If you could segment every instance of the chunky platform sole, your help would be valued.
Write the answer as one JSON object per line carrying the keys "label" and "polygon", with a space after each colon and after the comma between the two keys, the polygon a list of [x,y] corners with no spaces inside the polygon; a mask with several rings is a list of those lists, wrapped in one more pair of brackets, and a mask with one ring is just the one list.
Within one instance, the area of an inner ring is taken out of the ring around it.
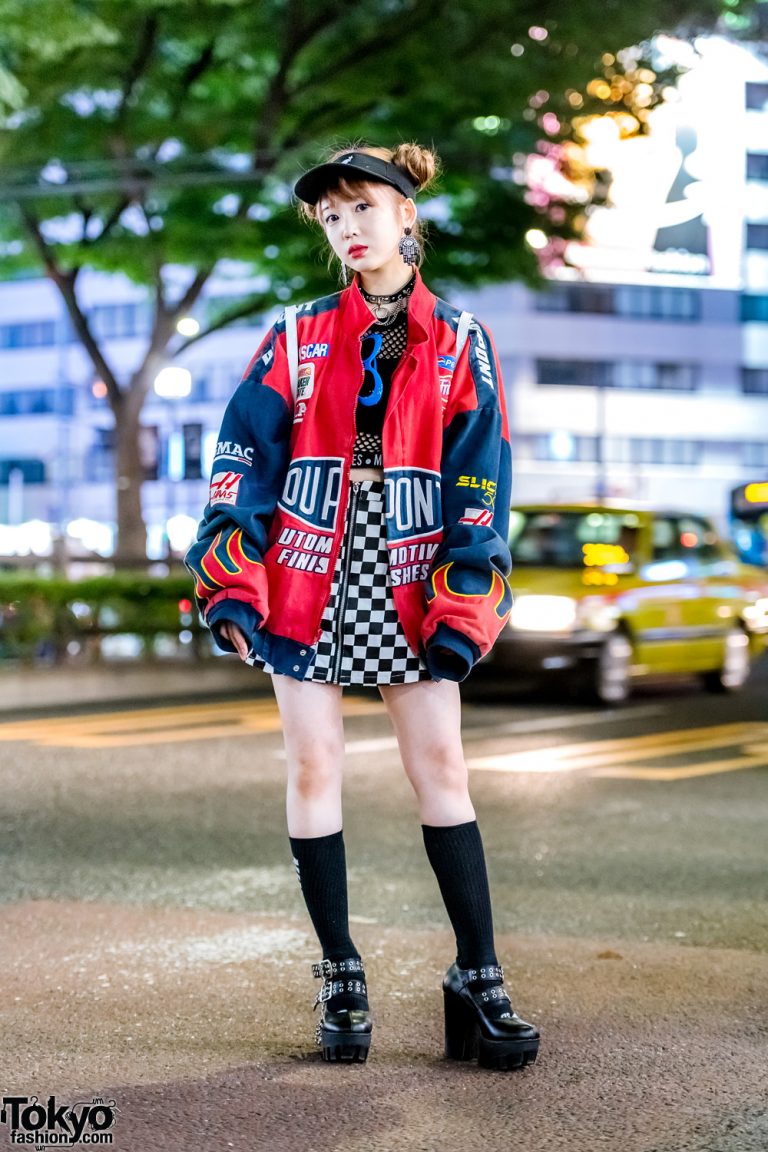
{"label": "chunky platform sole", "polygon": [[370,1033],[366,1034],[344,1033],[329,1033],[322,1029],[320,1039],[322,1060],[326,1062],[353,1063],[365,1063],[367,1059],[371,1041]]}
{"label": "chunky platform sole", "polygon": [[514,1070],[535,1062],[538,1053],[539,1039],[503,1040],[492,1039],[483,1035],[476,1012],[454,992],[444,991],[445,1033],[445,1055],[447,1059],[457,1061],[469,1061],[476,1060],[481,1067],[497,1070]]}

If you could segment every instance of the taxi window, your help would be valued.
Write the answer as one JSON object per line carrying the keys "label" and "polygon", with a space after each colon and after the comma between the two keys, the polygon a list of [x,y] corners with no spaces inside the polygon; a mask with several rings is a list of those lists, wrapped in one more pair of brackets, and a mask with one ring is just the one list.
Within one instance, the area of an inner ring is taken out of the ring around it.
{"label": "taxi window", "polygon": [[707,522],[697,517],[684,515],[678,517],[656,518],[653,527],[653,557],[655,561],[680,560],[690,565],[693,561],[704,562],[716,561],[722,558],[722,552],[715,532]]}
{"label": "taxi window", "polygon": [[697,517],[685,516],[678,519],[678,529],[680,542],[683,552],[694,555],[698,561],[705,563],[720,560],[722,556],[717,537],[711,526],[705,521]]}
{"label": "taxi window", "polygon": [[526,511],[512,509],[510,521],[510,548],[514,565],[525,567],[549,567],[565,569],[580,569],[586,566],[604,567],[613,566],[623,569],[634,562],[638,536],[639,522],[633,514],[602,510],[574,511]]}

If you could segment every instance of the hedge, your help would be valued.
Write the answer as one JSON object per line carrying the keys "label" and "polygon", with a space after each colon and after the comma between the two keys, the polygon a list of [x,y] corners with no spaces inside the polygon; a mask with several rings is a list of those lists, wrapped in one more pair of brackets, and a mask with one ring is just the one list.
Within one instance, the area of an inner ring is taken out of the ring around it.
{"label": "hedge", "polygon": [[183,631],[189,644],[198,652],[208,649],[208,644],[201,644],[202,629],[194,605],[191,576],[183,570],[164,577],[130,573],[119,573],[73,581],[55,576],[49,578],[26,574],[0,573],[0,659],[31,661],[43,659],[56,663],[76,654],[98,661],[103,637],[128,633],[141,639],[143,655],[151,658],[156,653],[156,641],[159,636],[178,638]]}

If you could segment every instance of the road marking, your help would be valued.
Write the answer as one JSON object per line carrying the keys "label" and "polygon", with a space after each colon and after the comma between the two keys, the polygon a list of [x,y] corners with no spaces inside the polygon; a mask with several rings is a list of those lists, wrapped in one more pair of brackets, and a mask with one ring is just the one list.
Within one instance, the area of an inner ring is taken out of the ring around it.
{"label": "road marking", "polygon": [[[666,714],[668,708],[649,706],[640,708],[623,710],[559,714],[529,721],[505,722],[501,724],[468,725],[462,730],[465,744],[474,740],[493,740],[499,735],[516,735],[540,732],[557,732],[569,726],[586,726],[633,718],[644,718]],[[398,741],[394,736],[346,741],[345,754],[352,755],[398,750]],[[279,758],[286,759],[284,750],[279,750],[274,754]]]}
{"label": "road marking", "polygon": [[[90,713],[86,715],[24,720],[0,724],[0,742],[20,741],[43,747],[96,748],[114,748],[223,738],[281,731],[281,724],[276,702],[272,699],[248,701],[224,701],[213,703],[106,713]],[[381,702],[349,697],[341,702],[344,717],[384,713],[384,706]]]}
{"label": "road marking", "polygon": [[[768,724],[745,722],[608,740],[564,744],[528,751],[469,759],[469,767],[474,770],[513,773],[579,773],[596,777],[670,781],[768,765]],[[717,760],[653,767],[648,761],[689,757],[693,754],[718,749],[738,749],[738,755]]]}
{"label": "road marking", "polygon": [[[556,732],[569,727],[580,727],[604,724],[635,719],[644,719],[668,714],[670,707],[660,706],[642,706],[644,707],[574,713],[566,713],[547,716],[527,721],[517,721],[507,722],[497,725],[490,725],[483,730],[495,734],[526,734],[551,730]],[[473,730],[469,727],[468,734]]]}

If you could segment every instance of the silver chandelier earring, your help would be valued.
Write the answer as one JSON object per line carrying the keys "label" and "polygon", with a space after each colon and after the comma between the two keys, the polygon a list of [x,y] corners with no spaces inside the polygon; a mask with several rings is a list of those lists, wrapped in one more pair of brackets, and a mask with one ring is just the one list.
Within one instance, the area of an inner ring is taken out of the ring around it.
{"label": "silver chandelier earring", "polygon": [[417,241],[411,234],[411,228],[407,226],[404,230],[404,235],[400,240],[398,248],[404,262],[408,265],[413,265],[417,263],[419,252],[419,246]]}

